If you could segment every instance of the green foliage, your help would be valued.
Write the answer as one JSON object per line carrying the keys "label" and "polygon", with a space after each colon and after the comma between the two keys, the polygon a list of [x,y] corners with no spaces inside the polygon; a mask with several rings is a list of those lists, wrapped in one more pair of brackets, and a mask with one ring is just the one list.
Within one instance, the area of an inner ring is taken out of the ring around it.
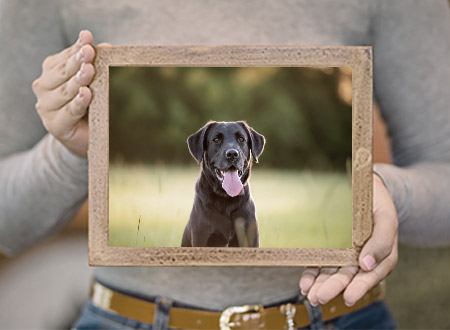
{"label": "green foliage", "polygon": [[351,107],[340,98],[338,93],[339,79],[342,73],[339,69],[295,68],[268,67],[264,68],[222,68],[200,67],[196,68],[154,67],[110,67],[110,159],[114,161],[184,164],[193,162],[187,148],[186,140],[189,135],[195,132],[209,120],[224,121],[246,120],[251,126],[266,137],[267,143],[261,159],[262,166],[295,168],[332,169],[345,170],[346,159],[351,158]]}

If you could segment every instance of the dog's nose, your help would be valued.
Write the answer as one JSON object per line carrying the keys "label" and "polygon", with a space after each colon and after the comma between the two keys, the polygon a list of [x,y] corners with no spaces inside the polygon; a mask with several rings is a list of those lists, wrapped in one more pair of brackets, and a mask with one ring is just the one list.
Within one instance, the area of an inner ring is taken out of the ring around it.
{"label": "dog's nose", "polygon": [[226,158],[229,160],[234,161],[238,159],[239,158],[239,154],[237,150],[235,149],[228,149],[226,152]]}

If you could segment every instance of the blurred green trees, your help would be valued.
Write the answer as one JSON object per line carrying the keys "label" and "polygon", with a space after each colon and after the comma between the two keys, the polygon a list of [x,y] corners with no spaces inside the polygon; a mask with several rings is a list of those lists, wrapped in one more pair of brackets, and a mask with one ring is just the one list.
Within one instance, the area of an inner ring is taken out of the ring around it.
{"label": "blurred green trees", "polygon": [[[280,68],[276,67],[252,68],[193,67],[188,68],[162,67],[110,67],[110,161],[176,164],[195,164],[187,149],[186,138],[195,132],[209,120],[224,121],[246,120],[250,126],[265,136],[267,141],[265,150],[261,157],[261,166],[278,167],[345,170],[345,163],[351,156],[351,92],[351,71],[334,68]],[[342,88],[347,89],[347,100],[343,95]]]}

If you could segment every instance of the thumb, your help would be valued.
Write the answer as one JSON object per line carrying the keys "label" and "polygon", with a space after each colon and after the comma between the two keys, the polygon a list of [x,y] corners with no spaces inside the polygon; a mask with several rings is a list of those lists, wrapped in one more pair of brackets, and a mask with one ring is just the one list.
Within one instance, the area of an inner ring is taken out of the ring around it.
{"label": "thumb", "polygon": [[366,244],[362,250],[359,257],[359,264],[362,269],[367,272],[372,270],[383,260],[391,253],[393,247],[394,239],[391,241],[386,239],[386,237],[380,238],[373,236]]}
{"label": "thumb", "polygon": [[365,271],[370,271],[390,254],[395,243],[395,238],[397,237],[398,223],[397,215],[395,207],[389,193],[381,180],[378,176],[374,175],[374,193],[373,216],[373,231],[371,237],[364,246],[360,254],[359,259],[360,267]]}

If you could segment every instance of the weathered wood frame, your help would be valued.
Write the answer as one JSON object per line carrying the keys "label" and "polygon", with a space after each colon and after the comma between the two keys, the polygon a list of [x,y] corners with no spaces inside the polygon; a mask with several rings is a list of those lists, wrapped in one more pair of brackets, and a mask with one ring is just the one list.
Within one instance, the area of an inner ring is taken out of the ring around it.
{"label": "weathered wood frame", "polygon": [[[330,266],[357,265],[359,251],[371,234],[372,226],[372,138],[373,134],[372,63],[372,47],[284,46],[269,47],[259,46],[201,46],[178,47],[174,46],[161,47],[147,46],[116,46],[96,48],[95,70],[96,76],[92,84],[93,98],[89,113],[89,265],[144,266],[157,265],[170,266],[205,265],[294,266],[305,265]],[[112,247],[108,245],[109,185],[109,70],[112,66],[238,67],[352,67],[352,173],[353,217],[352,248],[192,248],[170,247]]]}

